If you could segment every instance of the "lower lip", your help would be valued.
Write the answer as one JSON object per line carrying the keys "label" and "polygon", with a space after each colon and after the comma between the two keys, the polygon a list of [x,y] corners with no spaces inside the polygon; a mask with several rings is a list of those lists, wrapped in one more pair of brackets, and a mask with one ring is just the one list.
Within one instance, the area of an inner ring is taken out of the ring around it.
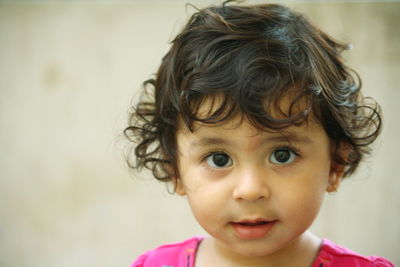
{"label": "lower lip", "polygon": [[268,234],[275,223],[275,221],[273,221],[265,224],[249,226],[250,225],[245,225],[237,223],[231,223],[235,233],[239,238],[244,239],[257,239],[265,237]]}

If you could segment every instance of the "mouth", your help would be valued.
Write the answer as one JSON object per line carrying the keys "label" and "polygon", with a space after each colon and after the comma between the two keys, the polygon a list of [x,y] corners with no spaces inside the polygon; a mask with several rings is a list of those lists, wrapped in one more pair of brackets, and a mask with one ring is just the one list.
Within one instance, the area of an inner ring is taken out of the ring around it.
{"label": "mouth", "polygon": [[236,222],[232,222],[235,224],[237,224],[245,226],[253,226],[262,225],[270,223],[270,221],[264,220],[262,219],[258,219],[260,220],[249,221],[251,220],[247,220]]}
{"label": "mouth", "polygon": [[231,222],[231,224],[235,234],[240,238],[243,239],[255,239],[264,238],[271,230],[275,224],[277,222],[274,220],[257,219],[255,220],[244,220],[236,222]]}

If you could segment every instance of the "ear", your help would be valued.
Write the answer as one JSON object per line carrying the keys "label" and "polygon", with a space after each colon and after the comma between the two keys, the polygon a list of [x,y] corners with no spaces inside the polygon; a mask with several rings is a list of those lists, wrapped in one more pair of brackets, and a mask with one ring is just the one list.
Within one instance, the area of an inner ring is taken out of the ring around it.
{"label": "ear", "polygon": [[186,194],[186,191],[182,181],[180,178],[176,177],[174,177],[173,180],[175,187],[175,191],[178,195],[183,196],[187,195]]}
{"label": "ear", "polygon": [[336,192],[339,186],[341,181],[344,174],[344,165],[343,165],[333,162],[331,166],[330,174],[329,175],[328,184],[326,190],[328,193]]}
{"label": "ear", "polygon": [[337,156],[336,157],[337,154],[339,158],[346,159],[347,159],[351,151],[350,146],[348,143],[342,142],[338,142],[340,143],[332,143],[331,150],[332,151],[331,166],[328,184],[326,191],[330,193],[335,192],[336,192],[340,184],[345,173],[346,166],[345,165],[338,162],[338,161],[334,160]]}

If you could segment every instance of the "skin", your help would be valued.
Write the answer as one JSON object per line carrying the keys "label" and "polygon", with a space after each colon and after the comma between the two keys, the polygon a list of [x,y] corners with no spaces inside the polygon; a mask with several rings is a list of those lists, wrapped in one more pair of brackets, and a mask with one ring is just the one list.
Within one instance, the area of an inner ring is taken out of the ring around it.
{"label": "skin", "polygon": [[[182,128],[177,133],[179,177],[176,177],[176,191],[179,195],[187,196],[191,209],[197,221],[211,235],[200,244],[196,260],[196,267],[207,266],[310,266],[317,255],[321,240],[307,231],[319,212],[326,191],[334,191],[343,173],[342,169],[332,163],[330,140],[322,127],[311,116],[307,122],[299,126],[292,126],[278,133],[263,132],[255,128],[245,120],[241,122],[238,118],[216,125],[196,124],[194,133]],[[257,219],[268,221],[272,225],[267,234],[259,238],[245,239],[239,235],[231,223]],[[278,151],[288,156],[279,162]],[[215,154],[219,154],[223,164],[217,160]]]}

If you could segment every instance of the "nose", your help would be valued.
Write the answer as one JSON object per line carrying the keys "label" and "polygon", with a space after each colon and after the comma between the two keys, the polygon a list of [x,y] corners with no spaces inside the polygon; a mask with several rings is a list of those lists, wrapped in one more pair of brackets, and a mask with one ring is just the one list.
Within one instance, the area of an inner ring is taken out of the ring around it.
{"label": "nose", "polygon": [[255,201],[262,199],[268,199],[270,196],[270,189],[268,185],[267,175],[264,169],[262,168],[249,167],[239,172],[237,177],[235,186],[233,192],[233,198],[237,200]]}

